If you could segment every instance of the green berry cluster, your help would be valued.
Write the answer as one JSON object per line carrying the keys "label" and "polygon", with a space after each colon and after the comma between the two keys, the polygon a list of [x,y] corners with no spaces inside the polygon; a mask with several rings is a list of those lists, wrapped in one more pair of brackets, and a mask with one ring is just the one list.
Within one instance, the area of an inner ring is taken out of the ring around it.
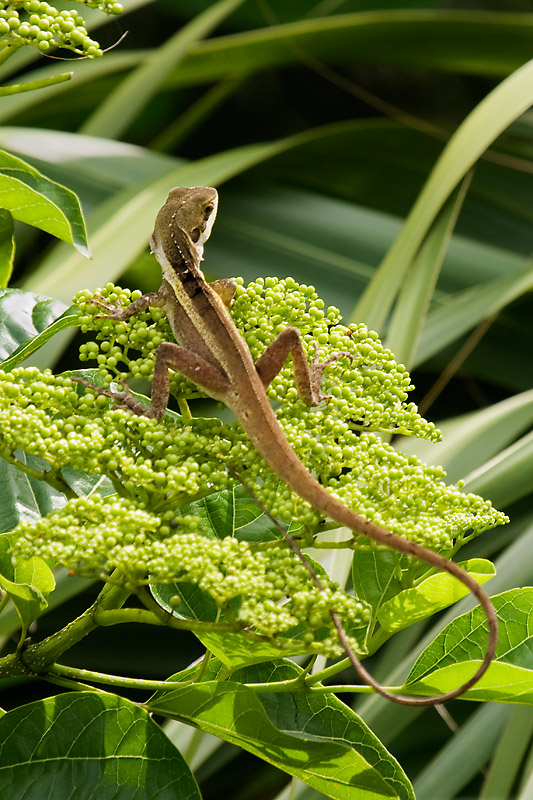
{"label": "green berry cluster", "polygon": [[[45,0],[0,0],[0,44],[9,46],[32,45],[45,54],[51,47],[56,47],[68,49],[80,55],[92,58],[100,57],[102,53],[100,45],[89,37],[83,18],[76,9],[59,11]],[[122,13],[122,6],[113,0],[78,0],[89,7],[101,10],[105,13],[114,15]]]}
{"label": "green berry cluster", "polygon": [[223,613],[232,600],[232,614],[238,630],[246,629],[272,639],[298,630],[300,642],[311,652],[337,656],[342,650],[338,644],[329,609],[335,609],[341,618],[352,624],[364,625],[370,617],[366,604],[344,593],[330,580],[321,592],[314,585],[306,569],[291,551],[280,549],[258,552],[250,543],[231,537],[212,539],[202,534],[199,520],[192,515],[179,516],[179,528],[168,534],[163,518],[150,513],[130,499],[95,495],[74,499],[42,520],[22,523],[15,529],[16,541],[13,551],[14,562],[26,560],[37,553],[42,557],[67,566],[78,574],[105,578],[118,568],[132,588],[144,583],[190,582],[210,594]]}
{"label": "green berry cluster", "polygon": [[[240,425],[213,418],[184,418],[170,412],[159,421],[135,414],[64,376],[30,367],[0,373],[0,456],[21,467],[20,451],[41,458],[42,472],[33,476],[65,488],[65,506],[42,520],[22,523],[15,531],[14,559],[39,555],[83,574],[108,577],[117,569],[131,584],[189,582],[210,594],[221,611],[221,619],[234,620],[236,627],[283,642],[296,639],[307,651],[337,656],[341,651],[330,611],[335,610],[349,630],[365,624],[369,617],[366,605],[323,577],[324,592],[317,589],[305,567],[282,540],[240,541],[232,536],[210,539],[199,516],[186,507],[192,501],[233,485],[228,466],[243,475],[266,506],[279,519],[295,523],[305,544],[312,544],[322,521],[315,510],[281,483],[250,444]],[[449,552],[457,541],[507,521],[489,502],[444,483],[444,471],[398,452],[378,436],[379,431],[403,432],[438,440],[439,434],[406,400],[411,383],[408,374],[365,326],[343,327],[337,309],[325,309],[312,288],[271,278],[238,287],[233,315],[255,358],[288,324],[300,328],[311,358],[317,340],[322,360],[339,351],[349,351],[353,360],[337,359],[325,370],[322,388],[331,401],[310,409],[297,398],[289,365],[284,368],[269,390],[285,435],[307,468],[347,506],[392,531],[437,550]],[[120,377],[151,378],[158,344],[173,339],[165,315],[152,308],[126,322],[110,320],[92,302],[90,292],[77,295],[84,331],[97,337],[81,346],[81,359],[96,362],[106,386]],[[67,484],[66,469],[108,478],[116,493],[77,498]],[[108,284],[99,294],[110,304],[126,307],[140,295]],[[171,379],[173,392],[184,399],[201,395],[197,387],[178,374]],[[356,535],[345,547],[373,546]]]}
{"label": "green berry cluster", "polygon": [[[405,402],[412,383],[404,367],[395,363],[392,353],[383,347],[376,334],[361,324],[345,329],[336,308],[325,309],[312,287],[298,285],[294,280],[260,279],[245,287],[239,280],[232,315],[255,358],[288,325],[299,327],[305,344],[313,352],[312,341],[318,342],[322,360],[341,350],[351,353],[353,360],[337,359],[323,372],[322,391],[332,399],[321,407],[309,408],[297,396],[290,364],[285,366],[268,389],[287,439],[302,461],[342,502],[360,514],[398,534],[437,550],[450,551],[455,540],[470,529],[475,536],[487,529],[506,522],[507,518],[478,496],[465,494],[457,487],[444,483],[445,472],[399,452],[370,431],[406,433],[438,441],[441,433],[420,416],[414,404]],[[152,377],[157,345],[173,338],[165,316],[159,309],[150,309],[124,323],[95,317],[103,312],[93,304],[89,292],[82,292],[74,299],[83,311],[82,331],[96,330],[96,339],[81,347],[81,360],[96,360],[107,383],[119,376]],[[225,427],[226,445],[224,460],[240,474],[244,473],[263,503],[280,519],[297,521],[310,531],[317,531],[321,516],[283,484],[246,440],[239,425]],[[98,293],[109,304],[125,307],[140,295],[109,284]],[[201,394],[194,384],[177,374],[170,383],[175,394],[189,398]]]}
{"label": "green berry cluster", "polygon": [[[441,436],[433,424],[420,416],[415,405],[407,402],[408,392],[413,389],[409,374],[404,366],[396,363],[392,352],[383,346],[377,334],[362,324],[343,326],[338,308],[326,307],[312,286],[299,285],[292,279],[265,278],[257,280],[246,287],[238,286],[232,314],[256,359],[275,336],[288,326],[295,326],[300,330],[304,346],[312,358],[316,342],[322,361],[339,352],[350,354],[331,363],[324,372],[322,380],[322,393],[332,398],[325,410],[332,422],[331,435],[343,435],[344,430],[381,432],[412,435],[440,442]],[[311,410],[297,397],[291,372],[291,366],[288,362],[269,387],[270,398],[282,404],[283,411],[292,416]]]}
{"label": "green berry cluster", "polygon": [[12,461],[16,450],[21,450],[44,459],[43,478],[58,476],[63,467],[108,477],[124,495],[142,499],[151,508],[169,505],[179,506],[196,496],[208,494],[227,485],[228,477],[222,458],[231,447],[226,435],[232,431],[216,419],[191,420],[189,424],[179,427],[168,417],[160,423],[145,417],[138,417],[123,409],[110,407],[106,398],[84,391],[68,377],[29,367],[0,373],[0,455]]}
{"label": "green berry cluster", "polygon": [[[109,283],[95,295],[85,290],[78,293],[74,300],[81,310],[80,325],[82,333],[96,333],[96,339],[80,346],[80,362],[95,361],[101,370],[104,381],[108,384],[113,380],[120,378],[152,379],[157,347],[163,342],[174,340],[165,314],[161,309],[153,308],[134,316],[126,322],[119,322],[106,318],[105,311],[91,303],[94,296],[101,298],[107,305],[125,308],[141,296],[141,291],[131,291]],[[171,383],[171,389],[174,394],[184,396],[188,398],[204,396],[194,384],[179,375],[175,375]]]}

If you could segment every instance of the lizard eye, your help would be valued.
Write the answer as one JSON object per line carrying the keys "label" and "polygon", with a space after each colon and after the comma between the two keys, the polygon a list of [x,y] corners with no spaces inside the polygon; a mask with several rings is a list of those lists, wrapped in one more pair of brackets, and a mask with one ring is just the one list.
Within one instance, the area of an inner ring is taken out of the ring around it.
{"label": "lizard eye", "polygon": [[194,243],[198,242],[199,238],[200,238],[201,232],[200,228],[197,227],[192,230],[190,235],[191,239]]}

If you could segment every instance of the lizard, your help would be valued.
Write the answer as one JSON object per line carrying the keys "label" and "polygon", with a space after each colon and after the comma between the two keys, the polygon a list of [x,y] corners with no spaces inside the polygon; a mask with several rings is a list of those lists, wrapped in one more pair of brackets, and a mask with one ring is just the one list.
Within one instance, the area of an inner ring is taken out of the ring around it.
{"label": "lizard", "polygon": [[[136,414],[160,420],[167,409],[170,390],[169,369],[181,372],[210,396],[231,409],[254,446],[276,475],[297,494],[325,516],[380,545],[417,559],[460,580],[474,595],[481,605],[487,618],[489,631],[488,643],[483,660],[473,675],[459,687],[436,697],[413,697],[395,694],[381,686],[368,672],[353,651],[335,613],[331,613],[345,651],[360,677],[381,695],[397,703],[413,706],[436,705],[457,697],[475,684],[490,665],[496,649],[498,630],[496,613],[489,597],[471,576],[453,561],[368,520],[346,506],[324,488],[306,468],[288,442],[267,397],[266,389],[291,354],[295,383],[300,396],[308,405],[315,406],[327,399],[320,391],[323,370],[334,360],[350,353],[336,353],[320,363],[317,344],[310,366],[298,330],[293,327],[286,328],[273,340],[255,362],[229,311],[236,287],[233,279],[223,279],[207,283],[200,267],[205,243],[210,235],[217,211],[219,193],[211,187],[178,187],[171,190],[157,216],[149,245],[163,271],[160,290],[146,293],[125,308],[108,305],[96,299],[91,301],[105,310],[105,316],[118,321],[125,321],[149,307],[163,308],[177,343],[165,342],[159,344],[156,355],[150,405],[146,406],[134,397],[124,383],[124,391],[116,392],[94,386],[81,377],[76,380],[97,392],[106,395]],[[296,552],[313,576],[314,572],[290,535],[286,534]],[[321,589],[320,583],[314,574],[315,584]]]}

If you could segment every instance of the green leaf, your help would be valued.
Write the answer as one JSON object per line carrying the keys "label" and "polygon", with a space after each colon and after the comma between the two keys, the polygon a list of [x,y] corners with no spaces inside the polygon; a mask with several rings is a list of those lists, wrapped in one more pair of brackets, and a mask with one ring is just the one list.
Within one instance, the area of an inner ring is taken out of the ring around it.
{"label": "green leaf", "polygon": [[352,581],[355,594],[371,605],[374,619],[379,608],[390,598],[398,594],[401,590],[401,585],[395,574],[399,563],[399,555],[391,550],[383,550],[372,549],[354,553],[352,564]]}
{"label": "green leaf", "polygon": [[121,800],[177,800],[202,800],[197,785],[184,759],[145,711],[129,701],[107,693],[80,693],[63,694],[23,706],[8,712],[0,720],[0,794],[5,797],[41,800],[45,797],[74,797],[78,800],[108,799]]}
{"label": "green leaf", "polygon": [[15,253],[14,226],[13,218],[10,212],[4,209],[0,209],[0,287],[6,286],[12,274],[13,264]]}
{"label": "green leaf", "polygon": [[193,514],[202,520],[204,530],[208,536],[221,539],[230,536],[234,537],[241,541],[257,543],[279,539],[280,535],[276,527],[251,498],[243,486],[238,485],[233,489],[213,493],[202,499],[194,502],[181,509],[180,513],[184,515]]}
{"label": "green leaf", "polygon": [[383,63],[481,74],[502,75],[516,69],[530,57],[533,38],[533,15],[496,12],[443,11],[408,9],[371,11],[302,20],[208,40],[195,47],[173,76],[175,85],[188,85],[192,83],[204,83],[240,73],[270,68],[301,61],[301,51],[308,57],[327,60],[329,64]]}
{"label": "green leaf", "polygon": [[[169,690],[157,693],[148,704],[152,712],[175,718],[241,747],[311,786],[329,797],[341,800],[376,800],[390,797],[415,800],[409,782],[397,763],[355,713],[335,697],[305,692],[261,695],[238,682],[210,680],[200,683],[182,685],[169,683]],[[233,677],[249,682],[262,682],[293,679],[303,672],[289,661],[276,666],[269,664],[248,668]]]}
{"label": "green leaf", "polygon": [[4,151],[0,151],[0,207],[9,210],[14,218],[39,228],[74,246],[85,257],[90,257],[84,222],[78,199],[75,194],[68,189],[50,180],[28,164]]}
{"label": "green leaf", "polygon": [[418,197],[399,235],[355,309],[353,317],[359,321],[364,320],[370,327],[379,331],[387,316],[398,291],[422,242],[434,219],[453,190],[481,155],[492,143],[501,132],[524,112],[533,102],[533,61],[529,61],[506,79],[484,98],[463,122],[448,142]]}
{"label": "green leaf", "polygon": [[159,89],[161,84],[174,67],[179,64],[193,45],[200,39],[206,36],[241,4],[244,0],[219,0],[183,27],[161,46],[153,50],[139,62],[139,66],[113,90],[107,96],[81,128],[81,133],[110,138],[118,138],[129,126]]}
{"label": "green leaf", "polygon": [[[195,634],[201,643],[221,661],[226,667],[231,669],[247,664],[254,664],[279,658],[284,652],[283,646],[286,642],[285,652],[300,654],[306,652],[305,646],[297,640],[284,640],[280,637],[279,644],[252,638],[245,633],[231,633],[201,632],[195,631]],[[217,605],[211,596],[205,591],[190,583],[179,582],[171,584],[151,584],[150,589],[153,596],[160,606],[176,617],[211,622],[217,621],[219,617]],[[175,597],[180,597],[180,603],[176,606]]]}
{"label": "green leaf", "polygon": [[11,560],[11,538],[9,534],[1,534],[0,539],[0,586],[7,592],[16,608],[22,627],[22,640],[28,627],[47,607],[47,597],[55,587],[55,580],[51,571],[44,561],[38,557],[33,557],[14,567]]}
{"label": "green leaf", "polygon": [[[377,614],[377,618],[381,626],[389,633],[393,633],[403,629],[444,609],[469,594],[468,588],[454,577],[445,572],[434,574],[423,580],[414,588],[404,590],[383,604]],[[458,562],[460,566],[474,578],[478,584],[482,584],[495,575],[495,569],[492,563],[484,559],[471,559],[464,562]]]}
{"label": "green leaf", "polygon": [[[24,340],[0,365],[3,370],[8,371],[16,367],[44,345],[58,333],[71,327],[77,327],[80,323],[80,309],[75,305],[70,306],[59,316],[55,316],[59,306],[64,306],[62,302],[18,290],[12,290],[19,292],[15,298],[11,297],[5,304],[0,294],[0,311],[6,306],[10,306],[13,299],[18,299],[22,295],[27,295],[24,299],[26,308],[35,300],[34,310],[37,312],[32,322],[40,327],[44,319],[52,317],[54,321],[46,326],[36,335]],[[8,331],[0,327],[0,349],[9,348],[13,341],[13,334],[15,326],[17,326],[16,334],[20,335],[22,324],[29,321],[23,318],[21,313],[17,311],[14,318],[9,317]]]}
{"label": "green leaf", "polygon": [[[3,497],[0,506],[0,532],[10,531],[22,521],[39,519],[65,504],[66,500],[64,495],[51,487],[45,482],[29,476],[13,465],[0,458],[0,483],[2,487]],[[32,469],[43,471],[43,460],[28,454],[17,452],[17,457],[20,462]]]}
{"label": "green leaf", "polygon": [[[505,592],[492,598],[499,620],[499,638],[495,659],[481,680],[461,697],[471,700],[533,704],[533,588],[528,587]],[[439,694],[457,687],[473,673],[481,661],[486,644],[487,636],[484,614],[479,607],[450,623],[423,652],[417,660],[407,679],[403,688],[412,693],[423,694]]]}
{"label": "green leaf", "polygon": [[65,311],[65,304],[58,300],[18,289],[0,288],[0,358],[4,359],[11,355],[17,348],[44,331],[57,317]]}

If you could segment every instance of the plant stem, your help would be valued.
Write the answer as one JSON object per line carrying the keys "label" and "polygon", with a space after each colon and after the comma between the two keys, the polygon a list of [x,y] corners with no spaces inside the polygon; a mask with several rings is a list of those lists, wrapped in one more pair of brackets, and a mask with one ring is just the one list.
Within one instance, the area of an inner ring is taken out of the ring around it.
{"label": "plant stem", "polygon": [[204,622],[196,620],[180,619],[169,615],[165,621],[151,611],[136,608],[99,610],[95,616],[99,626],[109,626],[117,624],[136,622],[160,626],[165,626],[173,629],[193,631],[222,633],[223,632],[237,632],[241,630],[233,624],[226,623]]}
{"label": "plant stem", "polygon": [[143,679],[130,678],[102,673],[90,670],[74,668],[56,663],[55,662],[47,673],[47,677],[73,681],[87,681],[127,688],[144,689],[151,691],[166,690],[173,688],[173,682]]}
{"label": "plant stem", "polygon": [[41,642],[34,644],[29,644],[20,650],[0,660],[0,677],[24,674],[41,674],[47,671],[49,665],[83,638],[99,626],[95,616],[103,609],[119,608],[127,599],[131,593],[128,589],[106,583],[97,599],[85,612],[62,629]]}
{"label": "plant stem", "polygon": [[[0,86],[0,97],[22,93],[48,87],[54,85],[64,82],[71,79],[74,73],[70,72],[54,76],[21,84],[13,84],[6,86]],[[0,55],[0,64],[1,62],[1,53]]]}
{"label": "plant stem", "polygon": [[12,55],[17,51],[19,46],[7,45],[0,51],[0,64],[2,64]]}

